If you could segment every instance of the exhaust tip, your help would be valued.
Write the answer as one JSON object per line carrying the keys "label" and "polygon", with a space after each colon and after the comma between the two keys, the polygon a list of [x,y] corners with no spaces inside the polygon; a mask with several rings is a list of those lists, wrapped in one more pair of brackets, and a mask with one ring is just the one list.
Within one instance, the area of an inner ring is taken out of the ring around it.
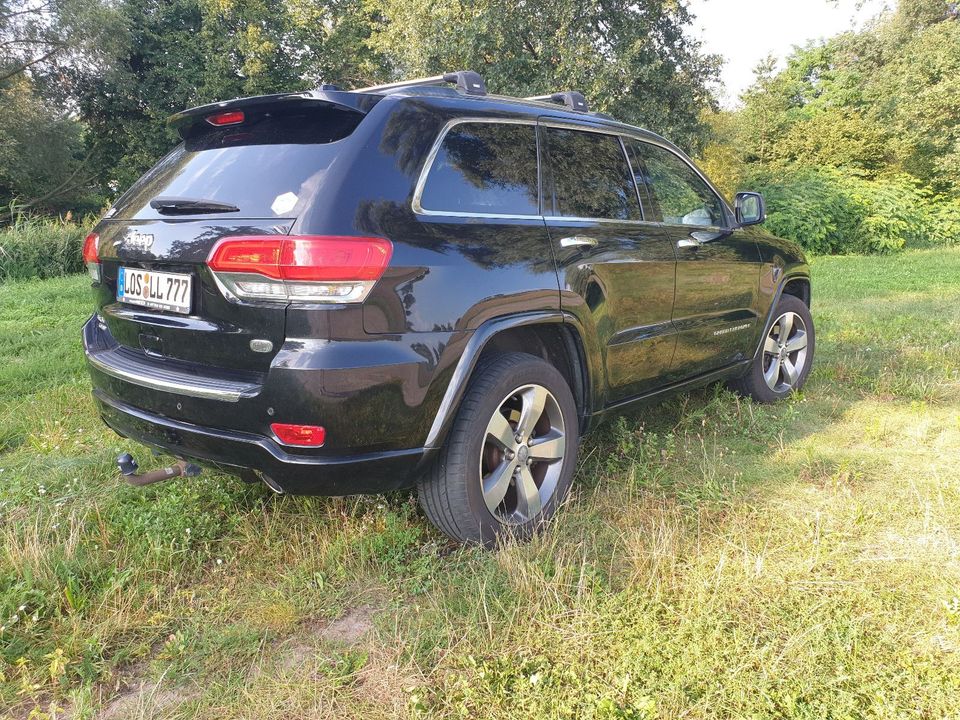
{"label": "exhaust tip", "polygon": [[271,477],[260,471],[254,471],[258,477],[262,480],[262,482],[276,494],[281,495],[285,494],[285,492],[281,486]]}

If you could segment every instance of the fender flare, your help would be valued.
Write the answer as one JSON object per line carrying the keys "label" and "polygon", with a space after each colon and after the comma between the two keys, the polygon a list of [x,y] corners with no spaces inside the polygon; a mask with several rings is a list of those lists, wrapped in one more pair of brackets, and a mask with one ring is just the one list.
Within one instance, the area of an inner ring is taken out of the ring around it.
{"label": "fender flare", "polygon": [[[426,449],[436,449],[442,444],[453,421],[468,384],[483,350],[493,337],[504,331],[527,326],[550,324],[566,325],[579,335],[582,344],[583,335],[579,327],[579,323],[571,314],[556,310],[544,310],[499,317],[486,321],[473,331],[455,367],[427,436],[425,443]],[[591,374],[586,348],[582,348],[584,357],[580,358],[583,372]],[[589,378],[584,378],[585,393],[589,398],[590,388]],[[583,411],[589,415],[590,408],[588,403]]]}
{"label": "fender flare", "polygon": [[762,349],[764,341],[768,334],[775,318],[775,312],[783,293],[785,287],[791,282],[795,280],[805,280],[809,285],[810,281],[810,275],[803,272],[796,272],[786,275],[781,279],[767,313],[762,332],[759,336],[755,350],[752,356],[752,360],[756,360]]}

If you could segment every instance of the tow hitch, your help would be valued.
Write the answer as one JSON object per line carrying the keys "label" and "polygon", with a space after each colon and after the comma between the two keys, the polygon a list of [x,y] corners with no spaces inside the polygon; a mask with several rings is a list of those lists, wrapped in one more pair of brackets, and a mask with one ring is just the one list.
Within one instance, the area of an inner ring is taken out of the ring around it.
{"label": "tow hitch", "polygon": [[117,465],[125,480],[133,486],[144,486],[181,476],[198,476],[201,472],[201,467],[181,459],[170,466],[154,470],[141,474],[137,474],[138,464],[130,453],[123,453],[117,457]]}

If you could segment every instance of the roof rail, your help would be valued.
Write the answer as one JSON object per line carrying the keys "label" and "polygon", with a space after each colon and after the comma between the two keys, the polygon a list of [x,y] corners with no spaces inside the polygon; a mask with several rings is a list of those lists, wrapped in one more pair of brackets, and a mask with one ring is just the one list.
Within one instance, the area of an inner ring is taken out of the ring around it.
{"label": "roof rail", "polygon": [[473,71],[466,70],[445,73],[445,74],[390,83],[361,88],[353,91],[360,93],[373,93],[421,86],[438,85],[446,83],[455,84],[459,90],[471,95],[487,95],[484,79],[479,74]]}
{"label": "roof rail", "polygon": [[526,97],[527,100],[543,101],[561,104],[574,111],[581,112],[588,112],[589,108],[583,94],[577,91],[566,91],[546,95]]}

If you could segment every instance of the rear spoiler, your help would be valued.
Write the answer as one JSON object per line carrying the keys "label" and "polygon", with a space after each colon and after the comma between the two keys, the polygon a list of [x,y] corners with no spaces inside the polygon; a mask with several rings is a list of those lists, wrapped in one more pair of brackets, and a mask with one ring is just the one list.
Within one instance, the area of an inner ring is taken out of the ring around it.
{"label": "rear spoiler", "polygon": [[234,110],[248,109],[267,110],[271,107],[321,106],[334,107],[347,111],[365,115],[378,102],[383,99],[383,95],[361,93],[322,89],[297,93],[286,93],[239,98],[190,108],[170,116],[167,121],[168,125],[177,129],[181,137],[186,137],[186,131],[197,123],[208,117]]}

